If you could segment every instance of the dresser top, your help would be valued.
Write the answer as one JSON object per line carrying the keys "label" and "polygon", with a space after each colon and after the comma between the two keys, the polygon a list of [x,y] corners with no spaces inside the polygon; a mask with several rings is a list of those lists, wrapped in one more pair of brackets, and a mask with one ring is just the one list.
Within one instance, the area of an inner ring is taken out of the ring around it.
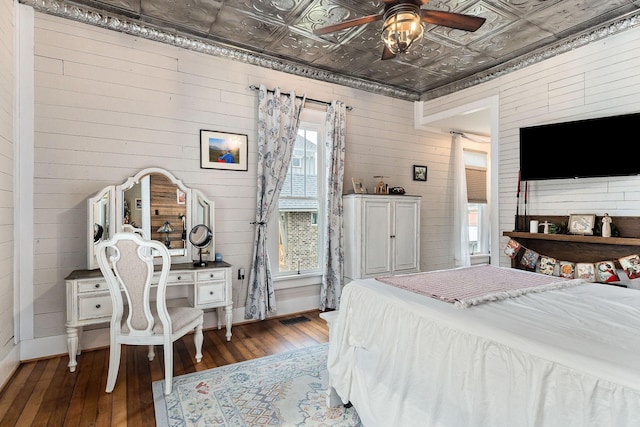
{"label": "dresser top", "polygon": [[[209,261],[207,266],[203,267],[195,266],[191,263],[177,263],[171,265],[171,271],[198,271],[211,269],[232,267],[229,263],[222,261]],[[98,278],[103,276],[100,269],[96,269],[92,270],[74,270],[64,279],[67,280],[87,279],[94,278]],[[159,271],[160,265],[156,266],[156,270]]]}

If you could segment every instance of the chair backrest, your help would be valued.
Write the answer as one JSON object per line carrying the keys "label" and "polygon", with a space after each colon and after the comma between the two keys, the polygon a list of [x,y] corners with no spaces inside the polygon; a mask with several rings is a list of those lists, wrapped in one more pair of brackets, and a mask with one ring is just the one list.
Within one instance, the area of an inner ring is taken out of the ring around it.
{"label": "chair backrest", "polygon": [[124,232],[128,232],[135,233],[141,236],[143,239],[148,240],[149,238],[147,234],[143,229],[132,226],[134,225],[128,224],[123,224],[122,229]]}
{"label": "chair backrest", "polygon": [[151,308],[150,294],[152,281],[154,273],[154,254],[160,256],[162,263],[157,287],[156,300],[156,307],[158,315],[163,325],[163,331],[171,333],[170,319],[166,307],[166,283],[171,264],[171,257],[166,247],[161,242],[141,238],[138,234],[130,232],[122,232],[114,235],[111,239],[99,243],[96,248],[97,261],[110,289],[113,308],[111,327],[122,333],[122,320],[125,310],[125,303],[123,295],[126,299],[127,312],[126,323],[126,333],[130,336],[153,336],[154,319]]}

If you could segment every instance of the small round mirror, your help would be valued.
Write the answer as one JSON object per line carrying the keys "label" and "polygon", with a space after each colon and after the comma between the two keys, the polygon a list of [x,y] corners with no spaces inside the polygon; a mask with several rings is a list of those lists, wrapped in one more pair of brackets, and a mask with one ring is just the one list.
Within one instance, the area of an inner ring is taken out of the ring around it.
{"label": "small round mirror", "polygon": [[190,231],[189,235],[189,239],[193,246],[199,248],[199,261],[194,261],[194,266],[202,267],[207,266],[207,262],[202,260],[202,249],[206,247],[211,243],[212,239],[212,233],[210,229],[204,224],[198,224]]}

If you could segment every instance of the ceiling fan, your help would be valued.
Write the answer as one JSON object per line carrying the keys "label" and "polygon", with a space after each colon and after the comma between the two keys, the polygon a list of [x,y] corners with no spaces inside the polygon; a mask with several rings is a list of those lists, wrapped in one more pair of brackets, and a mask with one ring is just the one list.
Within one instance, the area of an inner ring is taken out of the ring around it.
{"label": "ceiling fan", "polygon": [[381,36],[384,43],[384,47],[382,55],[382,60],[390,59],[401,53],[405,52],[417,41],[422,37],[424,30],[422,22],[473,32],[477,30],[485,21],[485,18],[462,14],[433,10],[421,10],[421,5],[425,4],[430,0],[383,0],[385,4],[383,12],[375,15],[370,15],[341,22],[313,30],[314,34],[321,35],[377,21],[384,20],[383,28]]}

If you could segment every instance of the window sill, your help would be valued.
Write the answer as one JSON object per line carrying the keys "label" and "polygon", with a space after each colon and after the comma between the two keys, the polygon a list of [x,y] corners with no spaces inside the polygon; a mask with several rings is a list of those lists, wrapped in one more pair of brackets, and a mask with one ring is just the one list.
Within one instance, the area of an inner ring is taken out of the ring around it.
{"label": "window sill", "polygon": [[307,286],[318,285],[322,283],[322,274],[317,273],[305,274],[307,275],[298,274],[287,276],[274,277],[274,286],[275,290],[280,290]]}
{"label": "window sill", "polygon": [[470,256],[471,265],[475,265],[489,263],[490,261],[490,255],[488,254],[475,254]]}

